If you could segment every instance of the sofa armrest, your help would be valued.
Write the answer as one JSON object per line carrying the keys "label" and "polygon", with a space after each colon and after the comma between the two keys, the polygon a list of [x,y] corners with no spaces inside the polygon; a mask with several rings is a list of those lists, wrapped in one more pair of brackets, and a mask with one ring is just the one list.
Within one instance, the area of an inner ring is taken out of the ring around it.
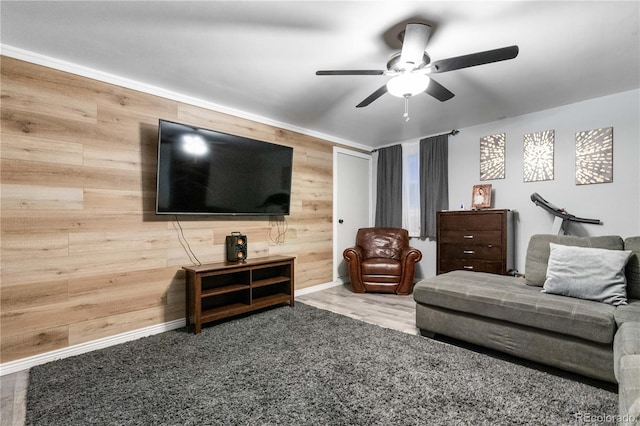
{"label": "sofa armrest", "polygon": [[614,374],[619,385],[618,389],[620,425],[629,426],[635,426],[640,425],[640,322],[634,322],[628,321],[621,324],[615,335],[613,347],[614,355]]}
{"label": "sofa armrest", "polygon": [[625,426],[635,426],[640,425],[640,354],[622,356],[620,364],[619,397],[619,410],[620,420],[619,424]]}
{"label": "sofa armrest", "polygon": [[619,328],[623,323],[628,322],[640,322],[640,300],[636,299],[629,299],[627,305],[621,305],[616,308],[614,314],[615,322]]}
{"label": "sofa armrest", "polygon": [[640,355],[640,322],[625,322],[618,329],[614,337],[613,349],[614,353],[614,373],[617,380],[620,384],[620,367],[621,359],[629,355]]}

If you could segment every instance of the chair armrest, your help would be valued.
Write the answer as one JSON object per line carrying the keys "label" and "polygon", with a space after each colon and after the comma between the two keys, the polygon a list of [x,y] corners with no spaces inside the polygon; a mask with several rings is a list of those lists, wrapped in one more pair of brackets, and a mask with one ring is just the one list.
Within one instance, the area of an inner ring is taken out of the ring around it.
{"label": "chair armrest", "polygon": [[419,262],[422,258],[422,254],[421,251],[415,248],[411,247],[406,247],[402,252],[401,256],[401,260],[403,263],[406,262],[411,262],[415,263]]}
{"label": "chair armrest", "polygon": [[343,252],[343,258],[347,261],[350,281],[353,291],[357,293],[364,293],[365,289],[361,272],[361,263],[364,258],[364,254],[362,248],[358,246],[346,248]]}
{"label": "chair armrest", "polygon": [[400,295],[407,295],[411,293],[413,288],[413,282],[415,271],[415,265],[422,259],[422,255],[421,251],[412,247],[406,247],[403,251],[401,256],[402,270],[402,280],[395,292]]}
{"label": "chair armrest", "polygon": [[343,258],[349,262],[356,261],[361,262],[364,258],[364,254],[362,248],[359,246],[356,246],[347,248],[343,251]]}

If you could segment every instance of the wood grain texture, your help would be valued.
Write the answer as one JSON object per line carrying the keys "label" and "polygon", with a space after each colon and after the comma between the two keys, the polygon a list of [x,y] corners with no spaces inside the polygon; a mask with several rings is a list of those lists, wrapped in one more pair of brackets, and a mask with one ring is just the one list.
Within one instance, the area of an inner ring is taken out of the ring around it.
{"label": "wood grain texture", "polygon": [[[185,317],[185,276],[179,272],[181,265],[189,265],[197,259],[204,263],[225,260],[225,236],[236,230],[248,235],[248,256],[287,255],[296,257],[296,288],[303,288],[332,281],[333,143],[318,138],[59,71],[2,56],[1,69],[2,94],[0,139],[1,207],[1,363]],[[178,224],[173,216],[155,216],[155,172],[157,161],[157,128],[160,118],[294,147],[291,215],[283,222],[268,218],[202,217],[181,217]],[[184,250],[188,244],[194,255]]]}

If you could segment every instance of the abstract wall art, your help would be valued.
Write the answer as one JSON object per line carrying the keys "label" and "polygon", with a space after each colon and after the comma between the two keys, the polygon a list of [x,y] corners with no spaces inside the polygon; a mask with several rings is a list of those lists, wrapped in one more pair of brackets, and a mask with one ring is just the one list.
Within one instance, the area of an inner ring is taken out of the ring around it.
{"label": "abstract wall art", "polygon": [[580,185],[602,183],[609,183],[613,181],[613,127],[602,128],[586,131],[581,131],[576,133],[576,172],[575,181],[576,185]]}
{"label": "abstract wall art", "polygon": [[506,139],[506,133],[502,133],[488,136],[485,136],[480,139],[480,180],[482,181],[496,179],[505,179],[505,161]]}
{"label": "abstract wall art", "polygon": [[523,174],[524,182],[530,182],[550,180],[554,180],[554,148],[555,130],[548,130],[539,132],[526,134],[524,136],[524,157]]}

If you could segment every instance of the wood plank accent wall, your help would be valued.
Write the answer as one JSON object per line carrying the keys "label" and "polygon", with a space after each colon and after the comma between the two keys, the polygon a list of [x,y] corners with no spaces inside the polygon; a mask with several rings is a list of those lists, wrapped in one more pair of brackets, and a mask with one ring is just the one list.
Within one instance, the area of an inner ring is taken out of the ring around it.
{"label": "wood plank accent wall", "polygon": [[[179,266],[192,264],[181,243],[181,232],[202,263],[225,260],[225,236],[239,230],[248,236],[250,257],[277,254],[296,256],[296,289],[332,281],[332,161],[334,143],[313,137],[2,56],[1,69],[1,285],[1,363],[185,317],[185,278]],[[155,216],[155,171],[157,159],[157,129],[159,117],[294,147],[294,156],[291,215],[286,218],[286,232],[282,244],[274,241],[282,222],[273,222],[268,218],[180,218],[180,228],[172,216]]]}

